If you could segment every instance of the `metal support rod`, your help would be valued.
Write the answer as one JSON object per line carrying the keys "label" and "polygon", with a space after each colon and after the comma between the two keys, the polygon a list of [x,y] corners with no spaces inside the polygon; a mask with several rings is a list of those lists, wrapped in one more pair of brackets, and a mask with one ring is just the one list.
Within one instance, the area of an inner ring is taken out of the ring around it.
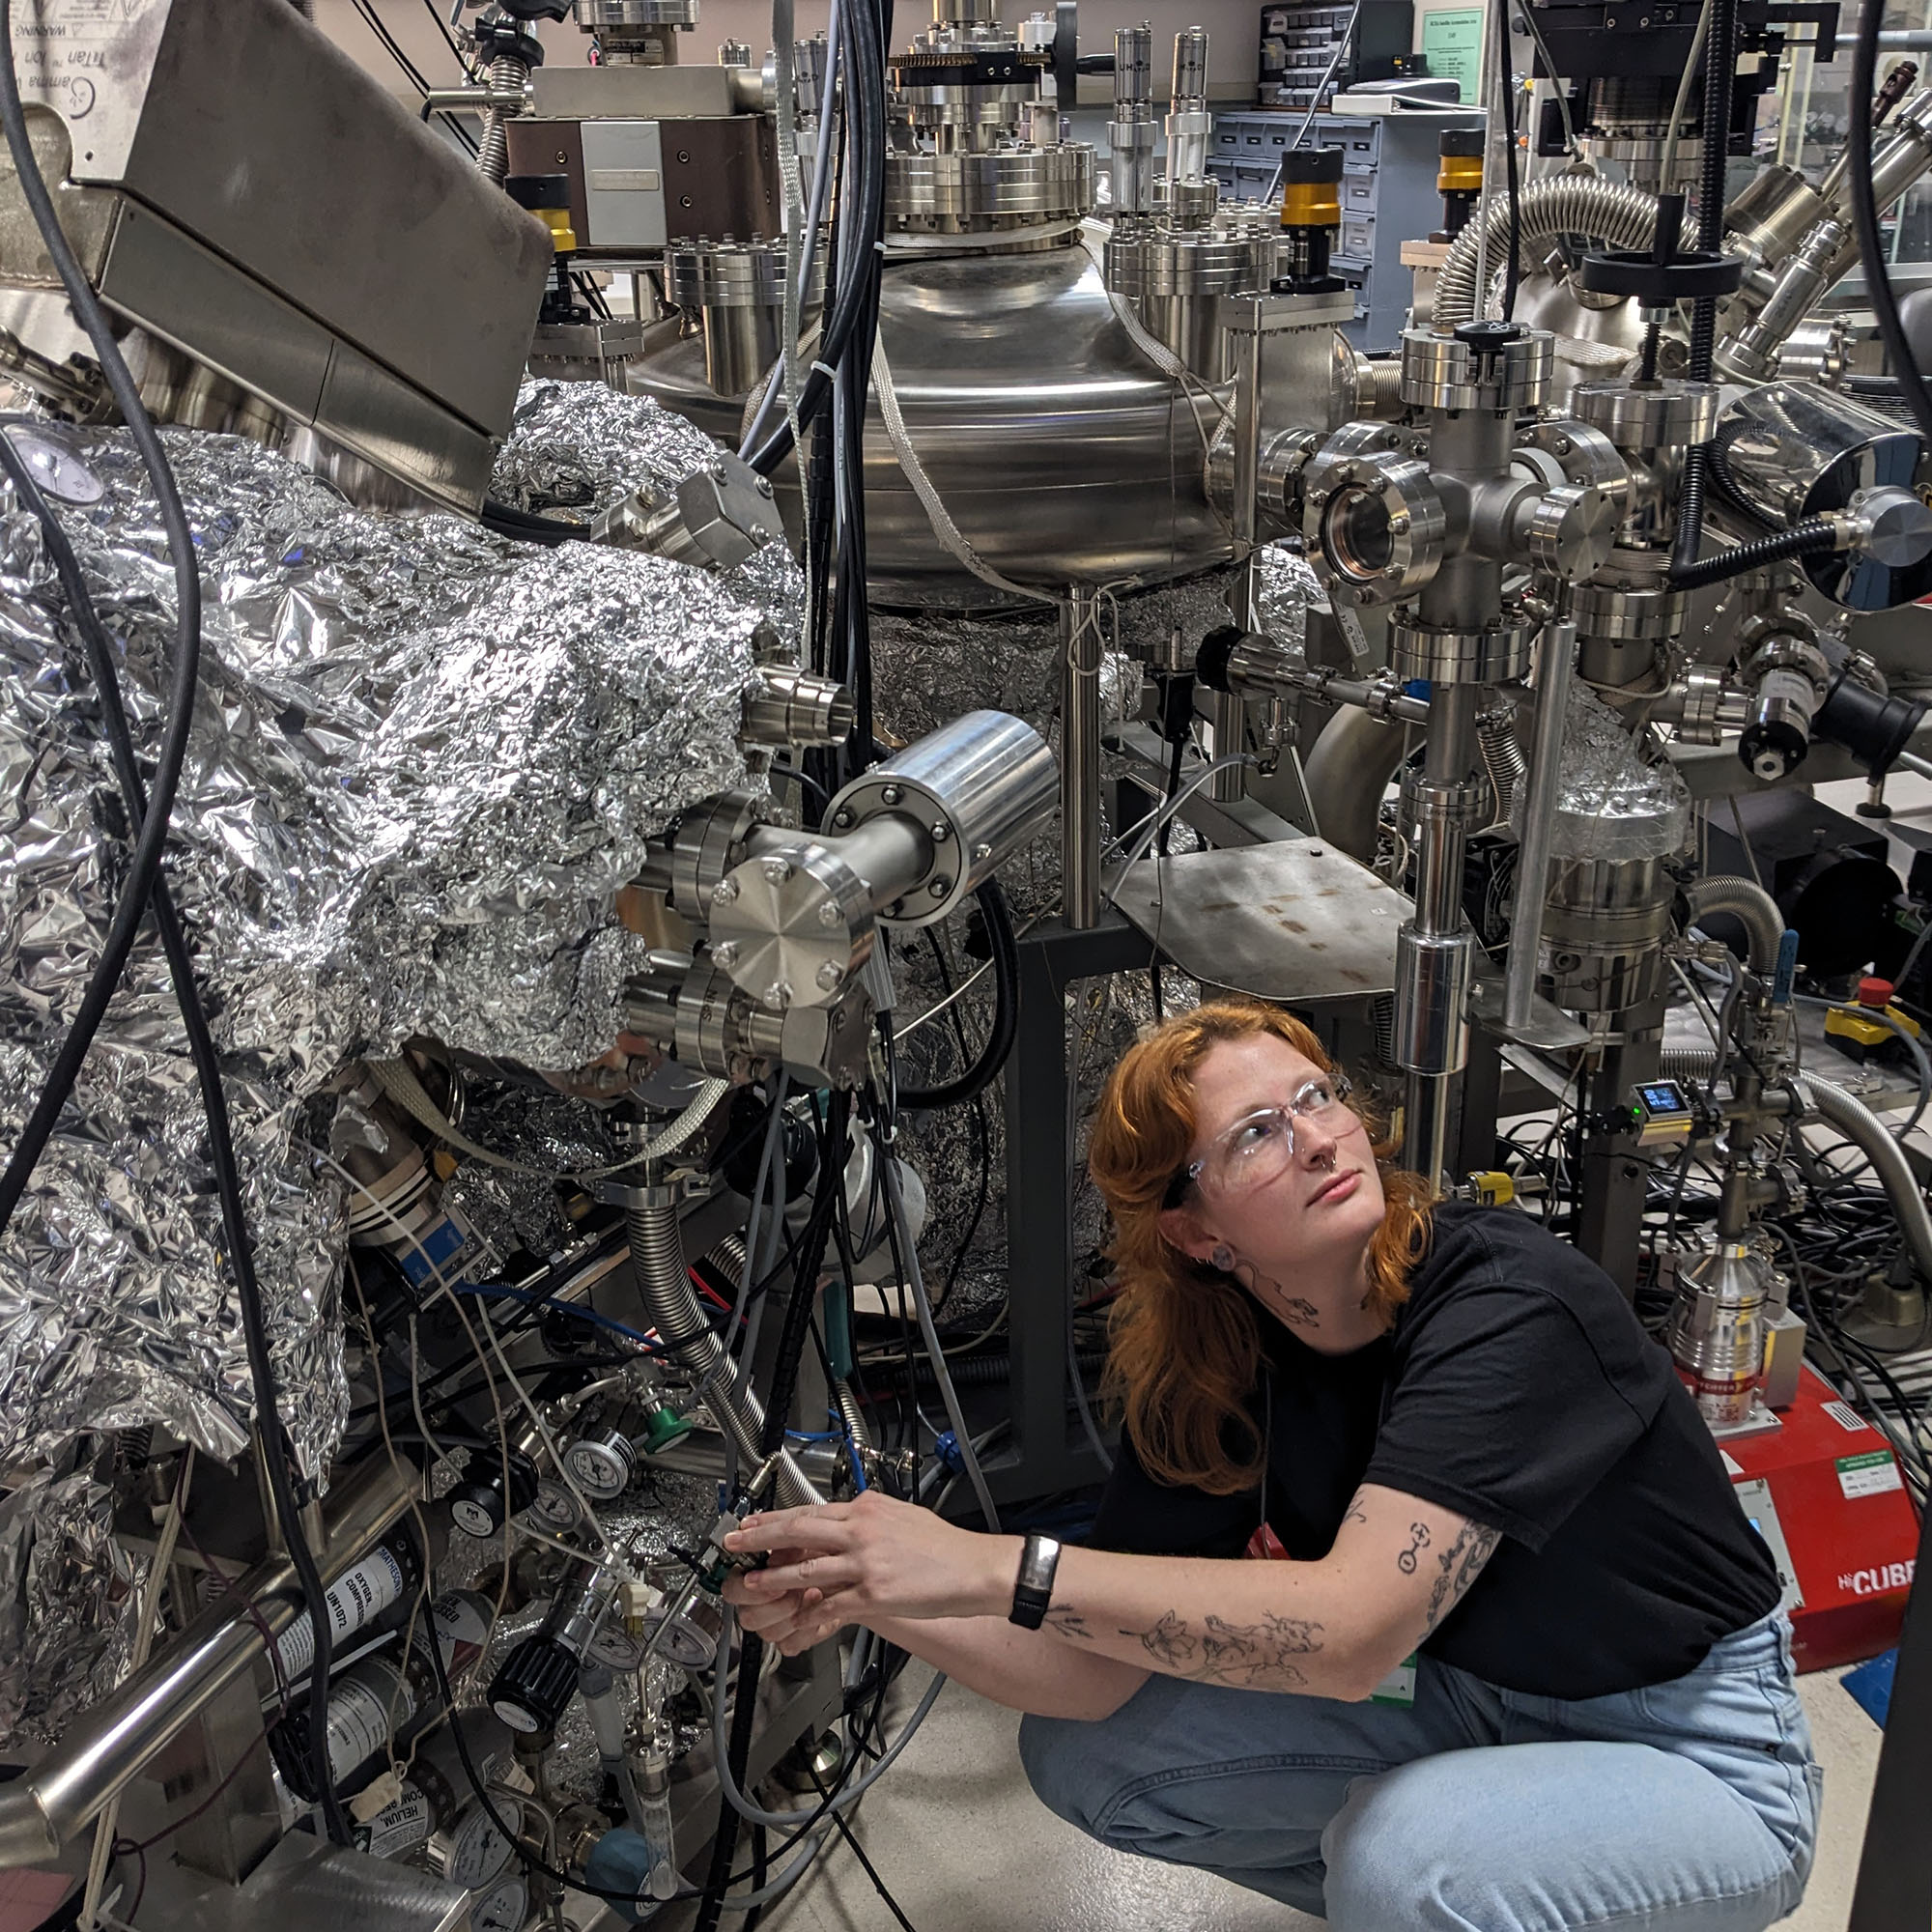
{"label": "metal support rod", "polygon": [[1519,848],[1515,908],[1512,919],[1504,1002],[1504,1032],[1517,1033],[1528,1025],[1533,1009],[1548,877],[1551,830],[1561,773],[1565,728],[1577,640],[1576,625],[1566,619],[1553,619],[1545,626],[1539,642],[1533,744],[1527,793],[1522,803],[1522,833]]}
{"label": "metal support rod", "polygon": [[1101,650],[1096,594],[1090,587],[1071,585],[1062,609],[1062,739],[1061,775],[1063,899],[1064,922],[1073,930],[1091,930],[1098,924],[1100,916],[1100,709],[1098,677]]}
{"label": "metal support rod", "polygon": [[[0,1792],[0,1868],[30,1864],[54,1857],[265,1653],[264,1630],[277,1637],[295,1623],[303,1606],[298,1585],[287,1555],[274,1555],[258,1564],[190,1624],[165,1652],[90,1709],[38,1766]],[[327,1539],[317,1548],[318,1567],[326,1588],[392,1527],[414,1498],[414,1484],[386,1459],[369,1460],[337,1485],[324,1505]]]}

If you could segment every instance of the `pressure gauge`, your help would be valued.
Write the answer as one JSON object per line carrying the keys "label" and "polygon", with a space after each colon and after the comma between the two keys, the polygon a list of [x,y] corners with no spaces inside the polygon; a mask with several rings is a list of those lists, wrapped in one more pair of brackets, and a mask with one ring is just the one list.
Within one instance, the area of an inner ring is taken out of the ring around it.
{"label": "pressure gauge", "polygon": [[534,1499],[528,1506],[528,1515],[537,1525],[560,1535],[574,1528],[579,1521],[580,1512],[576,1501],[562,1485],[548,1478],[539,1482]]}
{"label": "pressure gauge", "polygon": [[520,1932],[530,1908],[527,1881],[520,1874],[510,1874],[471,1903],[469,1920],[471,1932]]}
{"label": "pressure gauge", "polygon": [[[470,1891],[493,1886],[509,1863],[515,1848],[480,1802],[467,1805],[447,1828],[431,1835],[425,1847],[428,1862],[438,1875]],[[521,1823],[521,1807],[516,1800],[493,1794],[493,1803],[503,1821],[514,1829]]]}
{"label": "pressure gauge", "polygon": [[614,1616],[608,1616],[586,1648],[586,1661],[615,1671],[633,1671],[643,1661],[644,1641],[629,1634],[620,1620]]}
{"label": "pressure gauge", "polygon": [[592,1502],[610,1502],[620,1496],[630,1481],[636,1456],[632,1442],[621,1431],[613,1429],[574,1442],[565,1452],[564,1462],[572,1477]]}
{"label": "pressure gauge", "polygon": [[75,506],[87,506],[99,502],[105,494],[105,485],[76,454],[55,439],[21,426],[12,426],[7,432],[16,453],[44,495]]}

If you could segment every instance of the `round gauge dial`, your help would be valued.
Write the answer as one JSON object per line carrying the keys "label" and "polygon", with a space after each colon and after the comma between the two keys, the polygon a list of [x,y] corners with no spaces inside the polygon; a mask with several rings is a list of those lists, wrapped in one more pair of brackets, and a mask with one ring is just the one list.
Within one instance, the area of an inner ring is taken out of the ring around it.
{"label": "round gauge dial", "polygon": [[470,1932],[519,1932],[528,1913],[529,1899],[527,1881],[520,1874],[513,1874],[501,1880],[471,1904],[469,1918]]}
{"label": "round gauge dial", "polygon": [[[471,1891],[493,1885],[503,1872],[513,1854],[513,1846],[480,1804],[471,1804],[440,1837],[438,1848],[443,1877]],[[509,1804],[510,1801],[497,1799],[499,1813]],[[514,1825],[517,1819],[505,1813],[505,1822]]]}
{"label": "round gauge dial", "polygon": [[76,454],[55,439],[16,425],[7,431],[14,449],[41,489],[48,496],[67,503],[83,506],[99,502],[105,493],[105,485]]}

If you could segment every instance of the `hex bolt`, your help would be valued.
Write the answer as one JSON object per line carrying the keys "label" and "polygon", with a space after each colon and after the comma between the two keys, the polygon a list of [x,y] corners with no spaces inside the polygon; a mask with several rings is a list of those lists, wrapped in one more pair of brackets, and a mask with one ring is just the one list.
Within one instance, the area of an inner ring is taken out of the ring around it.
{"label": "hex bolt", "polygon": [[951,837],[951,827],[946,820],[935,820],[929,828],[929,835],[935,843],[944,844]]}
{"label": "hex bolt", "polygon": [[895,784],[887,784],[880,793],[881,802],[888,807],[895,807],[900,803],[902,795],[901,788]]}
{"label": "hex bolt", "polygon": [[770,497],[773,493],[773,487],[769,478],[761,475],[756,478],[756,487],[759,494],[765,497]]}
{"label": "hex bolt", "polygon": [[816,980],[819,987],[827,991],[835,990],[841,982],[845,976],[843,968],[836,962],[828,960],[821,964],[817,971]]}
{"label": "hex bolt", "polygon": [[735,878],[725,877],[717,883],[711,894],[712,903],[720,905],[726,905],[735,901],[740,895],[740,888]]}
{"label": "hex bolt", "polygon": [[946,894],[952,890],[952,879],[942,875],[932,879],[927,890],[934,898],[944,897]]}
{"label": "hex bolt", "polygon": [[843,923],[843,916],[839,907],[835,900],[828,899],[821,902],[817,914],[818,923],[828,928],[836,927]]}
{"label": "hex bolt", "polygon": [[761,996],[762,1004],[775,1010],[782,1010],[790,1005],[793,997],[793,990],[788,981],[775,980],[765,988]]}
{"label": "hex bolt", "polygon": [[722,968],[729,969],[736,962],[739,956],[740,949],[737,941],[725,940],[714,947],[712,956],[715,963]]}
{"label": "hex bolt", "polygon": [[761,870],[766,881],[773,886],[782,886],[792,877],[794,868],[790,862],[782,857],[771,856],[762,863]]}
{"label": "hex bolt", "polygon": [[833,824],[836,829],[847,829],[855,822],[853,810],[846,807],[841,807],[834,815]]}

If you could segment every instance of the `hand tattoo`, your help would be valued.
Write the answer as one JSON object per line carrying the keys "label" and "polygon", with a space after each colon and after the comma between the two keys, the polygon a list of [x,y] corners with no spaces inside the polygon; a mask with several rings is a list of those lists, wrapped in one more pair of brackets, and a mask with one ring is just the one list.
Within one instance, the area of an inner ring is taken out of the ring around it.
{"label": "hand tattoo", "polygon": [[1499,1542],[1499,1532],[1473,1522],[1467,1522],[1448,1549],[1438,1557],[1438,1572],[1432,1588],[1425,1637],[1433,1633],[1447,1610],[1454,1606],[1472,1584]]}
{"label": "hand tattoo", "polygon": [[1264,1613],[1261,1624],[1239,1627],[1210,1614],[1200,1637],[1171,1610],[1149,1632],[1121,1632],[1137,1636],[1150,1654],[1179,1674],[1192,1679],[1240,1688],[1272,1689],[1300,1688],[1309,1680],[1291,1660],[1321,1651],[1321,1623]]}
{"label": "hand tattoo", "polygon": [[1410,1534],[1413,1539],[1410,1548],[1400,1553],[1397,1559],[1399,1569],[1406,1575],[1413,1575],[1417,1568],[1417,1552],[1431,1543],[1431,1534],[1426,1524],[1416,1522],[1411,1524]]}
{"label": "hand tattoo", "polygon": [[1063,1635],[1085,1641],[1094,1641],[1094,1634],[1081,1614],[1069,1607],[1049,1607],[1044,1618],[1045,1624]]}

